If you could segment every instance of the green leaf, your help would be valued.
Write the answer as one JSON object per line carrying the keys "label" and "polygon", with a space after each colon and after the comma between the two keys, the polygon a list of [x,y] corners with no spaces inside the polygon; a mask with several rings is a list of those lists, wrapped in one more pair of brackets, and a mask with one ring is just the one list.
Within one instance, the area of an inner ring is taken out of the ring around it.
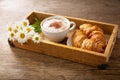
{"label": "green leaf", "polygon": [[41,23],[35,16],[34,20],[36,21],[32,24],[32,27],[34,27],[34,31],[37,32],[42,32],[41,29],[40,23]]}
{"label": "green leaf", "polygon": [[35,16],[34,20],[37,22],[39,21]]}

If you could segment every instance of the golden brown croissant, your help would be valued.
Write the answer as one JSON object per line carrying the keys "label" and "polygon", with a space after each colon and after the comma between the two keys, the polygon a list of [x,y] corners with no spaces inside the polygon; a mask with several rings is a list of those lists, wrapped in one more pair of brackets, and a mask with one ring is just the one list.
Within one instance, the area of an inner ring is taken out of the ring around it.
{"label": "golden brown croissant", "polygon": [[[85,36],[83,32],[80,30],[76,30],[73,35],[75,35],[71,38],[73,39],[72,42],[73,44],[74,42],[73,46],[77,47],[81,47],[81,45],[83,41],[83,40],[87,38],[87,36]],[[78,35],[79,35],[79,36],[78,37]]]}
{"label": "golden brown croissant", "polygon": [[95,25],[94,26],[90,24],[82,24],[84,25],[80,25],[79,29],[75,31],[72,37],[72,45],[75,47],[86,49],[99,52],[104,52],[105,46],[106,48],[106,43],[103,31],[102,29]]}
{"label": "golden brown croissant", "polygon": [[87,36],[93,31],[98,31],[103,32],[103,30],[95,25],[93,26],[90,24],[84,24],[79,27],[79,29],[83,31],[83,34],[84,32],[86,36],[87,34]]}

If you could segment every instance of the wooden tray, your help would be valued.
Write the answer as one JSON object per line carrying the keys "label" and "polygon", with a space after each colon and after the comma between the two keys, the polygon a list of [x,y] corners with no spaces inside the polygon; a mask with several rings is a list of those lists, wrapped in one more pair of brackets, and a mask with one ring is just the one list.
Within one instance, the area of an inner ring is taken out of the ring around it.
{"label": "wooden tray", "polygon": [[[89,20],[82,19],[78,18],[76,18],[65,16],[67,18],[71,21],[74,21],[76,23],[77,27],[82,24],[84,23],[88,23],[97,25],[99,26],[104,30],[105,34],[109,36],[108,43],[105,50],[103,54],[101,53],[96,52],[88,50],[77,48],[65,45],[64,43],[56,43],[45,40],[42,40],[41,43],[37,44],[33,44],[35,43],[31,40],[30,40],[26,43],[22,45],[19,43],[15,41],[16,42],[9,41],[10,45],[20,48],[29,50],[42,53],[49,55],[56,56],[54,57],[59,57],[61,58],[70,60],[81,63],[93,66],[97,66],[103,68],[105,67],[107,62],[108,62],[110,56],[113,48],[116,41],[117,32],[118,30],[118,26],[114,24],[104,23],[105,22],[100,22]],[[41,22],[44,18],[55,15],[57,14],[44,13],[42,12],[33,12],[31,13],[27,16],[27,19],[31,22],[29,23],[33,23],[34,21],[34,17],[37,17]]]}

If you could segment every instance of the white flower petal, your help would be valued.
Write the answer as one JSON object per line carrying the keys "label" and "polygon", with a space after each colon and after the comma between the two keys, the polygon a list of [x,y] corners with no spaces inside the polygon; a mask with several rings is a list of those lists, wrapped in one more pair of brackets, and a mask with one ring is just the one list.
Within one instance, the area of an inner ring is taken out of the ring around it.
{"label": "white flower petal", "polygon": [[41,38],[40,34],[34,34],[34,36],[32,38],[33,42],[36,43],[40,43],[41,39]]}
{"label": "white flower petal", "polygon": [[29,38],[28,34],[27,33],[27,32],[20,30],[16,35],[16,40],[17,38],[18,42],[22,44],[23,43],[27,42],[27,41]]}
{"label": "white flower petal", "polygon": [[12,31],[10,32],[8,32],[9,41],[10,40],[15,41],[17,39],[15,38],[16,34]]}
{"label": "white flower petal", "polygon": [[26,19],[25,19],[21,21],[21,25],[24,27],[29,26],[29,21]]}

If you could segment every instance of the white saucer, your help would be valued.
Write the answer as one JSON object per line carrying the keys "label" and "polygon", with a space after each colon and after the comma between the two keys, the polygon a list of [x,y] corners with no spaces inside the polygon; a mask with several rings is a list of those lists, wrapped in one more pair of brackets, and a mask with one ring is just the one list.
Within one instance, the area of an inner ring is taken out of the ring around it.
{"label": "white saucer", "polygon": [[68,38],[66,44],[67,42],[67,46],[72,46],[72,37],[70,37]]}

